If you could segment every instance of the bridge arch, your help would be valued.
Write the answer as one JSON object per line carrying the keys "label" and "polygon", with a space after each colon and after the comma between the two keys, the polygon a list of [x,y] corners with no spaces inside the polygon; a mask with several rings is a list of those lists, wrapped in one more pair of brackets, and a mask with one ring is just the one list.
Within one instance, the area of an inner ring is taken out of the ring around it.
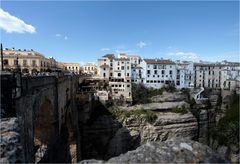
{"label": "bridge arch", "polygon": [[54,113],[54,107],[51,101],[50,100],[45,98],[42,102],[39,107],[39,109],[36,113],[36,116],[34,124],[35,124],[34,129],[34,137],[35,157],[35,162],[39,162],[44,156],[50,143],[51,143],[54,135],[54,120],[55,122]]}

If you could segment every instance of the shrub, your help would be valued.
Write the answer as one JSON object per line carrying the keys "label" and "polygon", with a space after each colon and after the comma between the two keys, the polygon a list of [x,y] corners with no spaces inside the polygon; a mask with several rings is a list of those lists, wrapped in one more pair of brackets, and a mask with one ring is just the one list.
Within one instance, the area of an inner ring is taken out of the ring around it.
{"label": "shrub", "polygon": [[126,120],[124,119],[131,117],[129,116],[134,116],[138,118],[144,118],[150,123],[156,120],[157,116],[153,111],[143,109],[135,110],[123,110],[116,108],[115,108],[111,107],[113,108],[108,108],[109,112],[111,113],[114,118],[121,119]]}
{"label": "shrub", "polygon": [[171,109],[171,112],[177,113],[184,114],[188,113],[187,109],[184,107],[186,106],[180,108],[176,107]]}
{"label": "shrub", "polygon": [[220,119],[218,124],[215,129],[213,129],[211,134],[210,135],[214,138],[212,139],[216,139],[220,145],[230,146],[231,144],[240,146],[239,145],[239,95],[235,95],[233,99],[233,103],[231,104],[230,104],[229,108],[226,112],[226,115],[222,118]]}

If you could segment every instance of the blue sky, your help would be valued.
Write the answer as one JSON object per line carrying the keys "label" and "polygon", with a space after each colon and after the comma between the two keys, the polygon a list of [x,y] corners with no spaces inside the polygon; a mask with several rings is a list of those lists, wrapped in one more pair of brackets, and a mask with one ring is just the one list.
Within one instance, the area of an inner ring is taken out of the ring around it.
{"label": "blue sky", "polygon": [[[69,2],[43,1],[35,2],[27,1],[23,2],[11,1],[2,1],[0,16],[1,40],[4,47],[14,47],[17,49],[33,49],[47,56],[52,56],[59,61],[88,62],[95,62],[97,58],[107,53],[113,53],[117,55],[120,51],[129,54],[137,54],[147,58],[165,58],[185,60],[199,60],[220,61],[226,59],[232,61],[239,61],[239,1],[211,1],[213,2],[201,1],[196,2],[190,1],[176,1],[164,2],[166,1],[152,2],[131,1],[117,2],[110,1],[100,2],[93,2],[73,1]],[[13,24],[13,23],[17,18],[17,23]]]}

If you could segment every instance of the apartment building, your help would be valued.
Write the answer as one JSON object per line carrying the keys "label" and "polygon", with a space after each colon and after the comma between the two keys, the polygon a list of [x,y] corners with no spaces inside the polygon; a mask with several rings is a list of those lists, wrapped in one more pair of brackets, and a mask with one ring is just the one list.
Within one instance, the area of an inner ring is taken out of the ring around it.
{"label": "apartment building", "polygon": [[111,89],[112,97],[114,99],[119,99],[123,98],[127,101],[132,101],[131,82],[131,64],[129,59],[121,57],[119,58],[115,58],[114,54],[107,54],[101,58],[97,59],[98,63],[98,76],[104,79],[109,85]]}
{"label": "apartment building", "polygon": [[97,74],[97,66],[95,64],[91,63],[86,63],[83,67],[83,72],[88,74],[95,75]]}
{"label": "apartment building", "polygon": [[63,69],[66,70],[70,72],[72,72],[78,74],[80,73],[80,63],[74,62],[59,62],[59,66],[60,65],[65,68]]}
{"label": "apartment building", "polygon": [[154,88],[160,88],[164,86],[165,85],[174,84],[175,86],[176,76],[176,65],[173,61],[169,60],[157,59],[143,59],[143,60],[140,64],[141,67],[143,68],[141,73],[142,77],[143,84],[147,87]]}
{"label": "apartment building", "polygon": [[43,55],[31,49],[32,50],[25,50],[27,49],[21,50],[22,49],[15,50],[14,48],[10,49],[6,48],[7,49],[3,50],[3,65],[5,70],[7,70],[11,71],[15,69],[19,66],[22,72],[25,73],[32,73],[36,72],[53,71],[57,69],[57,62],[53,57],[47,58]]}
{"label": "apartment building", "polygon": [[179,62],[181,61],[177,61],[176,64],[176,88],[180,89],[183,88],[190,88],[194,87],[194,77],[193,62],[185,61]]}
{"label": "apartment building", "polygon": [[195,79],[194,83],[194,87],[199,87],[216,88],[221,88],[221,71],[225,65],[223,65],[219,63],[194,63]]}
{"label": "apartment building", "polygon": [[221,88],[224,89],[231,90],[235,90],[240,91],[240,63],[232,62],[223,61],[222,64],[224,64],[223,68],[221,72]]}

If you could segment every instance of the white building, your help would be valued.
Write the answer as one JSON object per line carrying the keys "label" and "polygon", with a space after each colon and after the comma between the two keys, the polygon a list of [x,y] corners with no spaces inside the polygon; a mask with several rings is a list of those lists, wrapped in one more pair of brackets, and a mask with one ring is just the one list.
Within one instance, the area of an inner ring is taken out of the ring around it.
{"label": "white building", "polygon": [[98,59],[98,76],[108,82],[111,89],[112,97],[114,99],[119,99],[123,98],[128,101],[132,101],[131,82],[131,64],[129,59],[123,57],[119,58],[114,58],[116,57],[112,54],[108,54]]}
{"label": "white building", "polygon": [[143,60],[140,64],[140,65],[143,69],[142,68],[142,73],[143,83],[146,87],[159,88],[163,87],[163,86],[171,84],[175,84],[176,80],[176,65],[173,61],[169,60],[157,59],[143,59]]}
{"label": "white building", "polygon": [[88,63],[84,65],[83,68],[83,72],[89,74],[93,75],[97,74],[97,66],[95,64],[91,63]]}
{"label": "white building", "polygon": [[221,64],[224,64],[223,68],[221,72],[221,87],[222,89],[233,90],[239,90],[240,76],[240,63],[233,62],[229,62],[225,61]]}
{"label": "white building", "polygon": [[181,61],[183,62],[178,61],[176,66],[177,71],[176,72],[176,88],[189,88],[194,87],[194,77],[193,62],[185,61]]}

